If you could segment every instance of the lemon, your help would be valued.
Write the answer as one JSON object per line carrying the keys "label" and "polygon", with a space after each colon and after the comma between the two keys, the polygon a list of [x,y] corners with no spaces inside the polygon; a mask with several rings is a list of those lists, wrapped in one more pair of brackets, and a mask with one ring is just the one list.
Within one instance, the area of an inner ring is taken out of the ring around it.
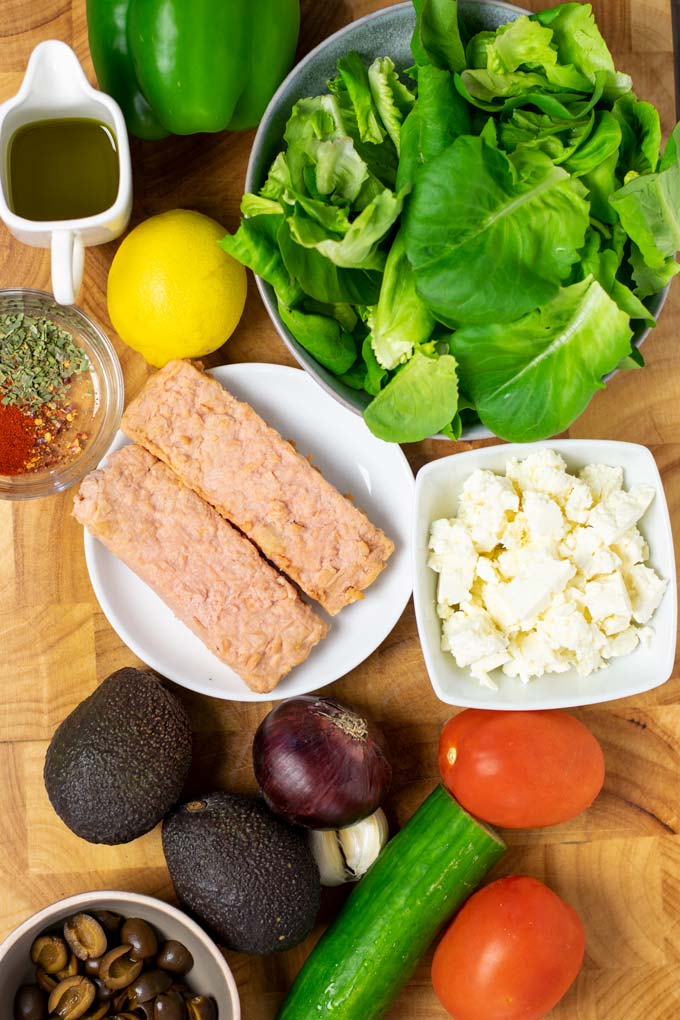
{"label": "lemon", "polygon": [[122,340],[145,357],[150,364],[159,368],[175,358],[196,358],[215,351],[230,337],[241,317],[246,299],[246,274],[244,268],[216,243],[227,233],[216,221],[195,211],[179,209],[151,217],[134,229],[121,244],[113,260],[108,279],[107,298],[109,314],[114,327]]}

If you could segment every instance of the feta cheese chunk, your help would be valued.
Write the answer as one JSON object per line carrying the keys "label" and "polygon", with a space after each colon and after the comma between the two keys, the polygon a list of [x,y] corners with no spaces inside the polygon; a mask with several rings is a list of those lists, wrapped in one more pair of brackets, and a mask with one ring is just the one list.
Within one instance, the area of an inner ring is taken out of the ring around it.
{"label": "feta cheese chunk", "polygon": [[658,576],[653,569],[643,564],[635,564],[624,574],[632,606],[632,616],[637,623],[644,624],[648,622],[660,603],[667,586],[668,582]]}
{"label": "feta cheese chunk", "polygon": [[615,543],[636,524],[646,511],[654,498],[654,488],[646,485],[637,485],[628,492],[621,490],[612,492],[601,502],[597,504],[590,514],[589,523],[605,544],[610,545]]}
{"label": "feta cheese chunk", "polygon": [[442,622],[442,649],[483,686],[497,690],[495,670],[528,684],[533,678],[575,670],[583,678],[606,666],[611,659],[632,653],[641,642],[648,642],[653,632],[647,624],[661,602],[668,583],[647,565],[650,549],[637,525],[651,503],[656,490],[644,484],[625,490],[623,468],[600,464],[587,465],[576,477],[568,472],[564,459],[554,451],[543,448],[522,459],[508,459],[505,477],[486,470],[475,470],[463,484],[456,518],[433,521],[429,543],[429,566],[438,573],[437,612]]}
{"label": "feta cheese chunk", "polygon": [[509,520],[509,514],[519,510],[519,498],[510,480],[485,470],[477,470],[465,481],[459,503],[458,519],[466,528],[478,553],[487,553],[492,551],[499,543]]}
{"label": "feta cheese chunk", "polygon": [[463,610],[455,612],[444,622],[442,648],[452,653],[458,666],[463,668],[487,659],[492,656],[496,657],[505,655],[507,660],[507,641],[503,634],[497,629],[488,613],[482,608],[468,604]]}
{"label": "feta cheese chunk", "polygon": [[429,547],[432,551],[428,561],[429,566],[440,574],[438,583],[437,596],[438,604],[456,606],[468,599],[475,574],[478,557],[469,534],[461,525],[452,520],[440,519],[432,524],[430,535]]}

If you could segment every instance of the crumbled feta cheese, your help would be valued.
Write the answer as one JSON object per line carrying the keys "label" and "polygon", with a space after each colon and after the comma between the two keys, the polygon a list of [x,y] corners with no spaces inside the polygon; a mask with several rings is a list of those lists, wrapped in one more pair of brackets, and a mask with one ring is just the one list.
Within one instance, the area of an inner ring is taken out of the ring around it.
{"label": "crumbled feta cheese", "polygon": [[637,623],[644,624],[648,622],[660,603],[667,586],[667,581],[659,577],[653,569],[643,564],[636,564],[625,572],[625,580],[632,605],[632,616]]}
{"label": "crumbled feta cheese", "polygon": [[614,467],[604,464],[591,464],[582,469],[579,473],[579,477],[588,487],[595,502],[600,502],[614,492],[622,489],[624,479],[622,467]]}
{"label": "crumbled feta cheese", "polygon": [[464,524],[476,548],[480,553],[491,552],[498,544],[509,520],[509,513],[515,513],[519,508],[519,498],[510,480],[486,470],[476,470],[465,482],[459,503],[458,514],[458,521]]}
{"label": "crumbled feta cheese", "polygon": [[646,485],[637,485],[628,492],[622,490],[613,492],[594,507],[589,516],[589,524],[607,545],[614,544],[637,523],[646,511],[654,498],[654,488]]}
{"label": "crumbled feta cheese", "polygon": [[474,577],[478,557],[471,538],[464,527],[452,520],[441,519],[434,522],[431,529],[429,547],[432,551],[428,561],[429,566],[440,574],[438,583],[437,600],[439,604],[454,606],[463,602],[468,598]]}
{"label": "crumbled feta cheese", "polygon": [[442,649],[452,653],[459,667],[466,668],[482,684],[496,690],[498,685],[491,675],[495,669],[525,682],[548,673],[562,673],[572,668],[584,677],[651,638],[651,628],[644,626],[659,605],[667,585],[645,562],[650,555],[646,541],[636,526],[653,499],[654,488],[643,485],[623,490],[623,469],[599,464],[589,465],[576,477],[568,473],[564,460],[554,451],[543,449],[522,459],[509,459],[505,477],[478,469],[464,483],[456,519],[435,521],[431,527],[429,565],[439,573],[437,610],[442,622]]}

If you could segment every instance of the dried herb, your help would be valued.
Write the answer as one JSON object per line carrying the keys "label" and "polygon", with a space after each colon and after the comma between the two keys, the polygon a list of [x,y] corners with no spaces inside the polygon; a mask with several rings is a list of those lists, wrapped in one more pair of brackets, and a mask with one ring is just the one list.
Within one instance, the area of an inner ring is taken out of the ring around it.
{"label": "dried herb", "polygon": [[71,334],[47,318],[20,313],[0,315],[0,382],[1,402],[5,405],[20,405],[24,411],[33,412],[46,403],[62,400],[73,375],[89,370],[90,366],[86,354],[76,345]]}

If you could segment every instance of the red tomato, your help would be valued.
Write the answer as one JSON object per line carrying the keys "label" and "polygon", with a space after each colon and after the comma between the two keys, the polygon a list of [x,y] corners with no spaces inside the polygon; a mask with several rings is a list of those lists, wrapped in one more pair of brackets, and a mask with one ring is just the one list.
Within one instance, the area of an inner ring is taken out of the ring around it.
{"label": "red tomato", "polygon": [[583,927],[576,912],[540,881],[526,876],[513,876],[495,881],[471,897],[455,918],[436,949],[432,966],[432,979],[435,992],[442,1004],[456,1020],[540,1020],[561,998],[576,978],[582,963],[585,945]]}
{"label": "red tomato", "polygon": [[573,716],[559,711],[490,711],[473,709],[464,711],[449,721],[442,731],[439,748],[439,769],[445,785],[466,810],[489,823],[508,828],[528,828],[552,825],[577,815],[591,804],[602,788],[605,771],[602,751],[596,739],[584,725]]}

